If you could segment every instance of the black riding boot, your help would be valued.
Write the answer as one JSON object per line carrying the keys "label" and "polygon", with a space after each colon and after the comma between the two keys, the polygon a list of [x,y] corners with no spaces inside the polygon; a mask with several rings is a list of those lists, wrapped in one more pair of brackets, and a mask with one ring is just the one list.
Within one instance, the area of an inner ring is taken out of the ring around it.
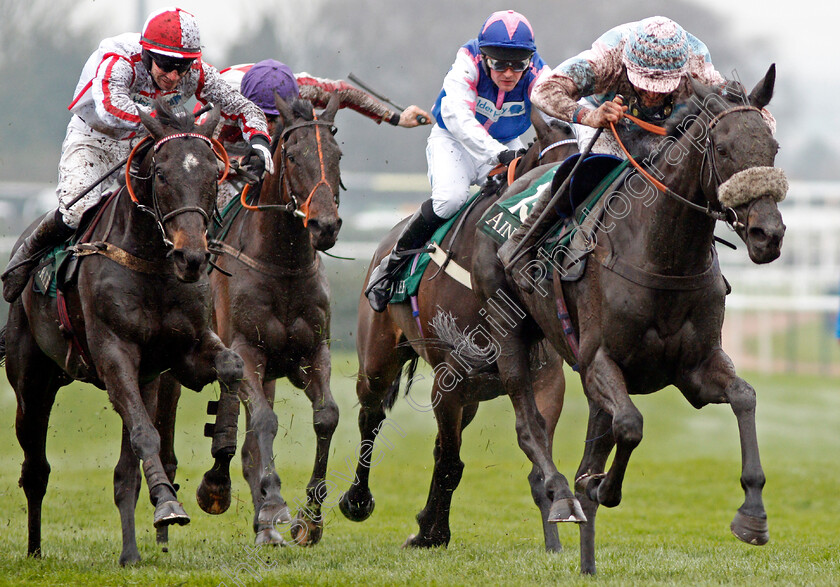
{"label": "black riding boot", "polygon": [[440,218],[434,213],[431,199],[425,201],[404,227],[393,249],[372,272],[365,293],[372,308],[378,312],[383,312],[392,298],[394,281],[397,272],[410,257],[399,255],[404,251],[420,248],[429,240],[434,233],[447,219]]}
{"label": "black riding boot", "polygon": [[[549,226],[565,215],[560,213],[549,213],[525,240],[526,235],[535,224],[552,199],[554,194],[551,189],[545,189],[536,202],[532,210],[520,227],[515,230],[508,239],[498,250],[497,255],[509,276],[516,282],[519,287],[530,293],[534,289],[529,281],[521,275],[522,270],[533,258],[532,247],[537,243]],[[515,250],[521,241],[522,245],[518,247],[518,258],[511,264]],[[561,200],[560,207],[569,207],[568,203]]]}
{"label": "black riding boot", "polygon": [[61,212],[57,209],[53,212],[47,214],[29,236],[25,238],[10,260],[5,271],[0,278],[3,284],[3,298],[10,303],[18,298],[29,280],[30,273],[45,252],[66,240],[76,231],[64,223]]}

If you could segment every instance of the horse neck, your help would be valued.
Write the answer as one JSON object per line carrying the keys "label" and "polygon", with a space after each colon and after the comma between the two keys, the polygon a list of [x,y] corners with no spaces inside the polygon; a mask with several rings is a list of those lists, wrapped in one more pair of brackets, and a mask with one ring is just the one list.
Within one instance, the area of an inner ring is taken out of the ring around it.
{"label": "horse neck", "polygon": [[[248,216],[253,225],[252,234],[247,237],[250,244],[250,254],[274,265],[295,268],[311,263],[315,256],[315,250],[311,243],[308,231],[300,218],[291,213],[280,210],[252,211]],[[266,176],[261,188],[260,205],[285,205],[283,194],[283,179],[279,172]],[[279,161],[275,161],[275,166],[279,165]]]}
{"label": "horse neck", "polygon": [[[658,190],[646,181],[647,188],[643,197],[639,197],[640,176],[630,190],[624,189],[631,206],[627,224],[629,230],[620,237],[610,239],[619,241],[617,248],[623,254],[628,253],[652,268],[656,272],[670,274],[690,274],[707,267],[714,236],[715,221],[706,215],[671,196]],[[703,152],[695,147],[685,136],[679,139],[666,137],[658,150],[659,156],[653,167],[652,174],[675,193],[698,205],[706,206],[706,200],[702,188]],[[664,152],[679,157],[675,164],[673,157],[664,157]]]}
{"label": "horse neck", "polygon": [[[103,240],[115,245],[128,252],[145,259],[152,259],[165,256],[168,252],[161,231],[155,218],[148,212],[142,211],[131,199],[127,189],[123,187],[112,203],[103,210],[92,232],[91,241]],[[147,208],[152,209],[151,197],[144,182],[133,186],[136,195],[141,202],[149,202]]]}

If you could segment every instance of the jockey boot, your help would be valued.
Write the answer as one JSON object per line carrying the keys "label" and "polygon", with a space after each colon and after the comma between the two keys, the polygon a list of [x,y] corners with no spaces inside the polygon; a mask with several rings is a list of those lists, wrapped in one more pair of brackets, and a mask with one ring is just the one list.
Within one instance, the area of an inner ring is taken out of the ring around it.
{"label": "jockey boot", "polygon": [[30,273],[44,253],[60,244],[74,234],[75,229],[67,226],[64,222],[60,210],[56,209],[46,215],[32,233],[25,238],[10,260],[5,271],[0,277],[3,284],[3,298],[10,303],[18,298],[29,280]]}
{"label": "jockey boot", "polygon": [[434,233],[447,219],[441,218],[434,213],[431,199],[425,201],[404,227],[398,238],[394,248],[380,263],[372,272],[365,293],[373,309],[377,312],[383,312],[386,308],[393,295],[393,286],[397,272],[410,257],[403,252],[423,247]]}
{"label": "jockey boot", "polygon": [[[522,273],[525,268],[534,258],[533,248],[548,228],[559,219],[568,216],[563,212],[552,211],[547,214],[526,239],[526,235],[537,222],[540,216],[547,207],[554,195],[551,189],[546,189],[535,203],[532,210],[525,220],[499,249],[497,254],[509,278],[527,293],[532,293],[533,285]],[[520,242],[521,244],[518,248],[518,259],[511,263],[514,253]],[[560,207],[568,207],[568,203],[564,203],[561,197]]]}

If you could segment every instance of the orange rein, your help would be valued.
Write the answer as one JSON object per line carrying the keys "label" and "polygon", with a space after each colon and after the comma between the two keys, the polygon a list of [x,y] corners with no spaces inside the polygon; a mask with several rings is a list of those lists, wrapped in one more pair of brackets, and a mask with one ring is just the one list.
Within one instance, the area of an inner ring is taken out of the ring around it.
{"label": "orange rein", "polygon": [[495,167],[488,173],[488,177],[492,177],[501,173],[507,169],[507,178],[508,186],[512,184],[515,179],[515,171],[518,163],[523,157],[515,157],[508,166],[500,163]]}
{"label": "orange rein", "polygon": [[[321,174],[321,178],[311,190],[306,200],[298,207],[303,214],[303,222],[305,228],[307,226],[310,215],[310,204],[315,192],[323,183],[329,190],[331,187],[326,178],[326,168],[323,155],[321,136],[317,115],[313,111],[313,119],[316,135],[316,140]],[[250,188],[250,184],[246,184],[245,188],[241,191],[240,202],[245,209],[256,211],[260,210],[259,206],[254,206],[247,203],[246,196]],[[288,201],[292,201],[291,196]]]}
{"label": "orange rein", "polygon": [[[224,169],[217,182],[220,183],[227,177],[230,166],[229,156],[221,143],[215,139],[206,137],[195,133],[177,133],[163,138],[154,145],[155,149],[167,141],[175,138],[192,137],[199,138],[208,141],[215,155],[224,165]],[[125,179],[127,191],[133,202],[137,203],[139,201],[134,192],[130,179],[130,171],[132,162],[140,147],[153,138],[149,134],[139,141],[132,150],[125,164]]]}

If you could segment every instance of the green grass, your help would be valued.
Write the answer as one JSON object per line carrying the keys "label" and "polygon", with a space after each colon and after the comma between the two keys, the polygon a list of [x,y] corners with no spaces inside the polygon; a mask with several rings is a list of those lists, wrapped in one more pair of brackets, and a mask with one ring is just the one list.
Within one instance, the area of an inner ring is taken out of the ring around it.
{"label": "green grass", "polygon": [[[462,459],[467,466],[452,505],[450,548],[408,552],[399,546],[417,528],[413,517],[423,506],[430,481],[435,423],[431,413],[419,413],[401,399],[391,417],[405,436],[390,428],[371,479],[377,511],[361,525],[344,519],[337,509],[328,510],[324,538],[315,548],[261,549],[262,568],[249,558],[253,543],[250,497],[235,459],[234,503],[228,513],[214,518],[200,511],[192,495],[209,462],[209,440],[202,438],[205,403],[215,392],[185,393],[178,415],[179,494],[192,518],[190,526],[172,528],[168,554],[155,545],[151,506],[144,484],[137,510],[138,541],[143,562],[125,570],[116,563],[120,549],[119,519],[112,498],[112,471],[118,454],[120,423],[102,391],[80,384],[63,389],[53,413],[48,445],[52,474],[44,507],[43,560],[27,559],[25,498],[17,483],[22,455],[14,435],[14,396],[7,384],[0,391],[0,584],[83,585],[308,585],[317,584],[436,585],[594,583],[578,574],[577,527],[560,526],[565,552],[552,555],[543,552],[541,531],[526,479],[530,465],[516,445],[511,404],[505,397],[484,404],[465,435]],[[740,456],[735,420],[727,406],[711,406],[696,412],[672,388],[635,401],[645,417],[645,438],[633,457],[619,508],[599,510],[596,542],[599,585],[767,585],[840,585],[840,511],[838,504],[840,437],[840,397],[836,378],[752,375],[749,379],[759,392],[758,426],[767,483],[764,493],[772,540],[766,547],[747,546],[732,537],[727,526],[744,496],[739,486]],[[291,505],[302,500],[315,451],[310,409],[302,394],[285,385],[278,390],[279,435],[275,445],[284,496]],[[334,357],[333,390],[341,409],[328,476],[343,491],[348,458],[354,464],[357,439],[353,356],[342,354]],[[583,448],[586,407],[575,375],[570,373],[567,401],[556,439],[555,459],[562,473],[572,478]],[[428,390],[421,383],[412,392],[420,403]],[[255,576],[239,565],[249,560]]]}

